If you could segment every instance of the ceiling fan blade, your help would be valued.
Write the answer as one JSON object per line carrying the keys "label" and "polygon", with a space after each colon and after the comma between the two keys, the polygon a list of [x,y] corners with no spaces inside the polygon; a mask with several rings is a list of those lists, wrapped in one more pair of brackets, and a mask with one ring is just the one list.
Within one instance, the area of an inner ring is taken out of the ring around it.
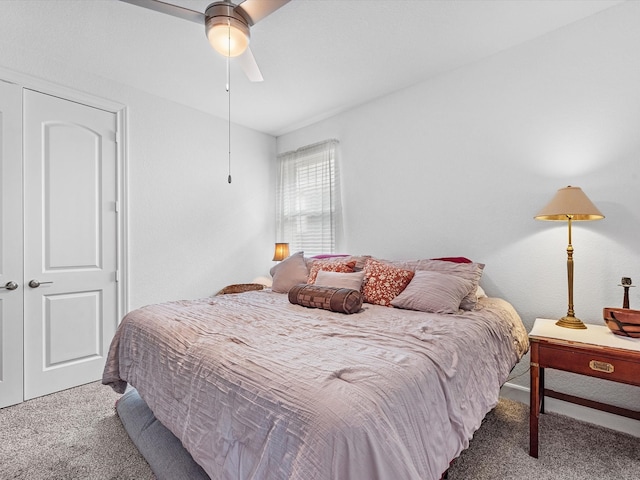
{"label": "ceiling fan blade", "polygon": [[239,56],[238,58],[240,65],[250,81],[255,82],[260,82],[264,80],[250,48],[247,48],[244,53]]}
{"label": "ceiling fan blade", "polygon": [[233,10],[241,10],[243,15],[247,17],[250,25],[253,25],[262,19],[275,11],[290,1],[291,0],[245,0]]}
{"label": "ceiling fan blade", "polygon": [[157,0],[120,0],[120,1],[152,10],[183,19],[192,21],[201,25],[204,25],[205,20],[205,16],[203,13],[195,11],[182,7]]}

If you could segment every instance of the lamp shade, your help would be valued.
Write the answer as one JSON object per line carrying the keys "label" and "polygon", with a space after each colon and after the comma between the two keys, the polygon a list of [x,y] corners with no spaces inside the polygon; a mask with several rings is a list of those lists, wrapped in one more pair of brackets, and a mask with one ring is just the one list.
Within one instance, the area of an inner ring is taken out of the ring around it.
{"label": "lamp shade", "polygon": [[535,215],[535,220],[560,221],[565,221],[569,219],[576,221],[601,220],[604,216],[579,187],[566,186],[567,187],[559,189],[550,202]]}
{"label": "lamp shade", "polygon": [[275,249],[274,254],[273,261],[281,261],[289,257],[289,244],[287,243],[275,243]]}

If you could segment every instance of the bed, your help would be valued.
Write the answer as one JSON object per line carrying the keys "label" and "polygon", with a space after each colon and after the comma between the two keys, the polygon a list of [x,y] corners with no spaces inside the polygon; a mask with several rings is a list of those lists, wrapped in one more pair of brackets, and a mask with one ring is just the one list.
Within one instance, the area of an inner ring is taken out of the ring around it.
{"label": "bed", "polygon": [[[160,423],[175,436],[211,479],[440,479],[452,460],[464,450],[486,414],[498,403],[499,390],[513,367],[528,349],[527,334],[515,309],[503,299],[477,296],[477,281],[473,290],[474,305],[470,310],[457,308],[454,313],[439,313],[367,303],[352,314],[295,303],[275,282],[271,289],[152,305],[132,311],[124,318],[112,342],[102,381],[121,393],[132,385]],[[414,272],[403,290],[418,278],[419,265],[402,263],[392,268]],[[365,267],[363,275],[364,285],[375,280]]]}

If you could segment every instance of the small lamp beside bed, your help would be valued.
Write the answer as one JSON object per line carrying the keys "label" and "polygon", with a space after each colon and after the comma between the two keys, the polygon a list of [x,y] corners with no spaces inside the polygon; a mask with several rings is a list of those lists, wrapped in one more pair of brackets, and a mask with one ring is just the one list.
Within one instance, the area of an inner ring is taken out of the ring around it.
{"label": "small lamp beside bed", "polygon": [[289,244],[287,243],[275,243],[275,249],[273,259],[273,261],[281,261],[289,257]]}

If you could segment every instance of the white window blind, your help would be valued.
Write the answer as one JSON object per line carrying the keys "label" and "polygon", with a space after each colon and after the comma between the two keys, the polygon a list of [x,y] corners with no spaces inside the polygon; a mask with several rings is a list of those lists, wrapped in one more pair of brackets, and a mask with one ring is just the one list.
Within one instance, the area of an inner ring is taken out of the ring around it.
{"label": "white window blind", "polygon": [[335,140],[329,140],[278,155],[279,171],[277,182],[276,229],[277,241],[290,243],[290,252],[304,251],[306,256],[335,252],[337,227],[341,213],[339,185],[336,164],[336,152],[339,142]]}

